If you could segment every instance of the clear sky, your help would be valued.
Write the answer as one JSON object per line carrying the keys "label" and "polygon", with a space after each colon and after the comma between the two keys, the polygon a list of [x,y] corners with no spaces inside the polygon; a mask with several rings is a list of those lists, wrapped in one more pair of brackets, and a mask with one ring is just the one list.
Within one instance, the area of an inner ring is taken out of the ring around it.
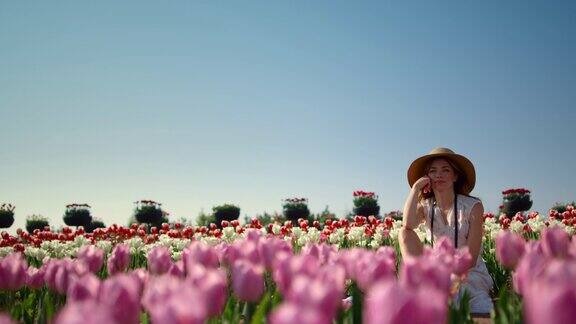
{"label": "clear sky", "polygon": [[320,212],[326,205],[340,217],[352,209],[352,191],[360,189],[377,192],[382,211],[402,209],[408,190],[406,171],[411,161],[438,146],[446,146],[469,157],[476,165],[478,180],[473,194],[483,199],[487,211],[496,211],[503,188],[524,187],[532,190],[534,210],[545,212],[556,202],[575,201],[576,83],[576,1],[228,1],[1,1],[0,10],[0,202],[15,203],[17,220],[13,228],[24,225],[26,215],[37,213],[50,217],[52,225],[60,226],[66,203],[91,203],[94,214],[108,223],[125,224],[137,199],[152,199],[162,202],[172,217],[193,217],[217,204],[229,202],[240,205],[243,215],[281,210],[281,199],[294,196],[308,197],[312,212]]}

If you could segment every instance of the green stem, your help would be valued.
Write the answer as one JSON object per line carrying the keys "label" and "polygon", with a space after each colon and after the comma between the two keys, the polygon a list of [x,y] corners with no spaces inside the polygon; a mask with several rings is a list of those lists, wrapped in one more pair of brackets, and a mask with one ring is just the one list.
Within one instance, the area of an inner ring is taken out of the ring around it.
{"label": "green stem", "polygon": [[244,323],[250,323],[253,316],[256,308],[256,304],[253,302],[246,302],[245,307],[245,319]]}
{"label": "green stem", "polygon": [[351,288],[352,296],[352,303],[353,323],[356,324],[361,324],[362,322],[362,318],[363,298],[362,293],[356,283],[353,283]]}

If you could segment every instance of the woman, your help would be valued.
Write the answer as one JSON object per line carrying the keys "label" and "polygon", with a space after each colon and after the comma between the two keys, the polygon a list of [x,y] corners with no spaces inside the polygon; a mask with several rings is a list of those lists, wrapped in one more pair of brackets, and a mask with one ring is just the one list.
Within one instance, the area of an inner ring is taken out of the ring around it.
{"label": "woman", "polygon": [[469,195],[475,184],[475,170],[473,165],[466,157],[457,154],[446,148],[436,148],[428,154],[417,159],[411,164],[408,170],[408,179],[411,189],[404,206],[403,226],[399,236],[402,255],[416,256],[423,253],[423,245],[414,230],[421,222],[425,222],[431,233],[432,244],[442,236],[446,236],[452,240],[457,247],[467,246],[475,263],[468,273],[467,279],[463,284],[459,294],[463,293],[465,289],[469,291],[471,311],[475,317],[489,317],[493,306],[489,293],[493,283],[481,255],[484,216],[484,210],[480,200]]}

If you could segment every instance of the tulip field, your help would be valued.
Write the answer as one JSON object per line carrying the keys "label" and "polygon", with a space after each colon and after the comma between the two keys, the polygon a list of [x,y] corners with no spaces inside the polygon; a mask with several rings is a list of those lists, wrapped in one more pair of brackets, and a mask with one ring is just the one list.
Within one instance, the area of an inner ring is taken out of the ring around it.
{"label": "tulip field", "polygon": [[[469,296],[457,292],[473,262],[468,249],[455,249],[450,241],[442,239],[426,247],[423,256],[402,260],[398,245],[399,219],[356,216],[353,220],[335,219],[321,223],[302,220],[297,224],[261,224],[258,220],[242,225],[235,221],[204,227],[164,224],[159,228],[135,224],[129,227],[115,225],[89,233],[66,227],[59,232],[36,230],[32,233],[20,230],[13,236],[3,231],[0,242],[0,323],[305,323],[471,323],[476,320],[470,312]],[[576,210],[570,206],[565,212],[517,214],[511,218],[486,214],[482,254],[494,282],[492,294],[494,306],[490,321],[497,323],[568,323],[576,321],[576,240],[570,239],[575,232]],[[416,230],[422,241],[427,241],[427,233],[423,225]]]}

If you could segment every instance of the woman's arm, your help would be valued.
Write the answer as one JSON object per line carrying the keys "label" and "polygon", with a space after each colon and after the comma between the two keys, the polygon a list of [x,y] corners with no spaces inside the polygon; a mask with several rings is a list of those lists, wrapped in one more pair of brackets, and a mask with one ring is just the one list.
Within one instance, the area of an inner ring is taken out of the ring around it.
{"label": "woman's arm", "polygon": [[478,201],[473,207],[471,211],[470,218],[470,225],[468,237],[467,241],[467,245],[470,253],[472,257],[473,263],[472,267],[475,266],[477,260],[480,252],[483,235],[484,225],[484,209],[482,203]]}
{"label": "woman's arm", "polygon": [[424,214],[422,206],[418,205],[418,195],[421,190],[430,183],[430,179],[427,177],[422,177],[414,183],[407,198],[404,206],[403,217],[403,226],[405,229],[412,230],[416,228],[420,224],[424,218]]}
{"label": "woman's arm", "polygon": [[424,218],[423,214],[422,206],[417,203],[417,194],[412,193],[413,189],[407,199],[404,210],[403,221],[403,226],[400,230],[399,235],[399,244],[401,253],[403,258],[414,257],[421,255],[423,251],[423,244],[414,229],[420,222]]}

